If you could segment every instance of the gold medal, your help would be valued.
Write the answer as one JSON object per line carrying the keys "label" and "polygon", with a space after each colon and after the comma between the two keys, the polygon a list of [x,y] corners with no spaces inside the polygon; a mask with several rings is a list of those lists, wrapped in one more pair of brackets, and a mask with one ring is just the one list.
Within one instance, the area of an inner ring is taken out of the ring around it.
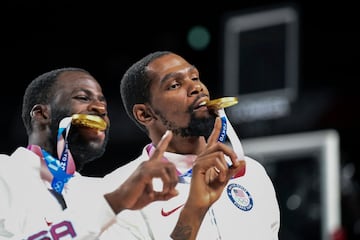
{"label": "gold medal", "polygon": [[72,124],[77,125],[93,128],[100,130],[105,130],[107,126],[107,123],[100,117],[95,115],[79,114],[74,114],[72,117]]}
{"label": "gold medal", "polygon": [[238,103],[238,98],[236,97],[224,97],[222,98],[214,99],[207,102],[206,105],[211,108],[218,109],[226,108],[234,105]]}

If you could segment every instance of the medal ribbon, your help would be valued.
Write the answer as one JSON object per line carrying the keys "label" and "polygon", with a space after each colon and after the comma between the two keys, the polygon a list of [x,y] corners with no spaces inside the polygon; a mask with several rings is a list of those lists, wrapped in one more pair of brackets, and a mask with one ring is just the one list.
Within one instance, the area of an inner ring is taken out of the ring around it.
{"label": "medal ribbon", "polygon": [[64,186],[73,175],[75,171],[75,166],[73,158],[69,149],[68,144],[67,138],[71,123],[72,117],[67,117],[62,120],[59,125],[58,133],[57,138],[57,149],[58,159],[53,156],[43,149],[40,151],[36,150],[36,147],[30,145],[28,148],[36,153],[45,160],[47,166],[53,177],[51,184],[51,187],[57,192],[61,194],[62,190],[63,190]]}

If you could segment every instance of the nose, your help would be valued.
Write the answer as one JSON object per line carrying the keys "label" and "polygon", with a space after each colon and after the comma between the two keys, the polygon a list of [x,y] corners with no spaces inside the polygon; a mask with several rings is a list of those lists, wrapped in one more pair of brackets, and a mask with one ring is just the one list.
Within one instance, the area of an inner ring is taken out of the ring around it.
{"label": "nose", "polygon": [[89,111],[92,112],[96,113],[98,115],[103,117],[107,116],[107,107],[105,103],[101,101],[95,100],[89,105]]}
{"label": "nose", "polygon": [[198,94],[203,91],[203,89],[202,85],[198,83],[194,83],[190,92],[190,95]]}

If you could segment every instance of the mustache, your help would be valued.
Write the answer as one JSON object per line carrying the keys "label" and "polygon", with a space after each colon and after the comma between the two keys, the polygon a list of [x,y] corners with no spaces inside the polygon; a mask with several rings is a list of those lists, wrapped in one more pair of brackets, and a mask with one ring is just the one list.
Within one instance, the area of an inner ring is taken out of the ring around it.
{"label": "mustache", "polygon": [[188,111],[191,113],[195,108],[195,106],[199,99],[204,97],[208,97],[208,95],[203,93],[202,93],[198,95],[193,102],[189,107]]}

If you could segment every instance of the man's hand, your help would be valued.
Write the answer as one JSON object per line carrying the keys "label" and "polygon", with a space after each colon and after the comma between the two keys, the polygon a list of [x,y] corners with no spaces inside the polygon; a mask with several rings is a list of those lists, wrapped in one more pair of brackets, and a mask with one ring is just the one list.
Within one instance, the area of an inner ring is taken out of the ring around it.
{"label": "man's hand", "polygon": [[[178,177],[175,165],[168,161],[163,161],[163,155],[172,137],[172,131],[167,131],[163,136],[149,160],[142,162],[123,184],[113,192],[106,194],[105,197],[116,214],[125,209],[136,210],[144,207],[153,201],[162,200],[167,200],[179,194],[175,188],[178,182]],[[154,178],[162,181],[162,189],[154,189],[153,182]]]}
{"label": "man's hand", "polygon": [[[208,209],[221,195],[230,178],[245,167],[245,161],[237,159],[236,153],[234,152],[232,148],[218,141],[218,137],[221,129],[221,120],[217,118],[211,135],[210,135],[206,149],[200,154],[198,156],[194,163],[193,172],[189,197],[187,203],[191,204],[195,204],[200,208]],[[232,166],[228,168],[228,164],[225,158],[226,154],[232,162]]]}
{"label": "man's hand", "polygon": [[[199,154],[194,163],[192,170],[192,176],[190,190],[188,198],[181,212],[177,223],[171,235],[172,239],[196,239],[197,233],[204,217],[206,213],[213,203],[218,200],[230,178],[245,168],[245,161],[238,159],[235,152],[229,146],[217,141],[221,130],[221,121],[218,117],[215,122],[214,128],[208,140],[207,147],[203,152]],[[225,158],[225,154],[229,157],[233,165],[229,167]]]}

